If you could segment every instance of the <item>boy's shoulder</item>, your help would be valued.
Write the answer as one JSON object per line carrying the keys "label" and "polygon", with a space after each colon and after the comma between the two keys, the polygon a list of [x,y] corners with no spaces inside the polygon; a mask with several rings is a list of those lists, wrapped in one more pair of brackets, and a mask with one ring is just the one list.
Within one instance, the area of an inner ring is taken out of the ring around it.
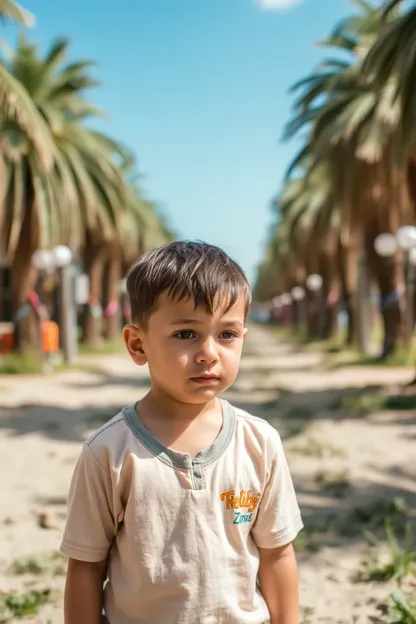
{"label": "boy's shoulder", "polygon": [[125,449],[131,436],[131,432],[127,424],[125,416],[126,410],[134,408],[128,407],[124,407],[114,416],[104,423],[85,440],[84,444],[103,465],[107,463],[109,453],[114,457],[115,452],[118,456],[122,450]]}
{"label": "boy's shoulder", "polygon": [[85,442],[86,446],[94,446],[95,444],[112,437],[124,429],[125,425],[124,410],[127,408],[121,408],[114,416],[107,420],[97,429],[89,436]]}
{"label": "boy's shoulder", "polygon": [[256,439],[261,444],[266,445],[270,443],[273,444],[281,444],[281,439],[279,433],[276,428],[271,425],[268,421],[263,418],[256,416],[241,408],[236,406],[232,406],[235,411],[236,417],[236,430],[242,430],[245,435]]}

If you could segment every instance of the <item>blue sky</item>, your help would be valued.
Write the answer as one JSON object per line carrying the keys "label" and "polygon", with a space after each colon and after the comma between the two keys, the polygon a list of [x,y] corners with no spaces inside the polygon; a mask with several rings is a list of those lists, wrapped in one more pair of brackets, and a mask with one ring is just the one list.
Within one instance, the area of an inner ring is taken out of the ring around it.
{"label": "blue sky", "polygon": [[45,49],[56,35],[71,38],[72,58],[91,58],[97,61],[95,75],[104,85],[92,94],[95,102],[108,112],[109,118],[102,127],[136,151],[148,196],[160,203],[180,237],[202,239],[221,246],[236,259],[253,279],[271,217],[269,202],[278,189],[285,169],[297,147],[279,144],[281,130],[290,113],[289,85],[306,74],[322,58],[322,51],[312,44],[327,34],[336,21],[352,11],[349,0],[116,0],[57,0],[53,1],[19,0],[37,16],[37,25],[30,35]]}

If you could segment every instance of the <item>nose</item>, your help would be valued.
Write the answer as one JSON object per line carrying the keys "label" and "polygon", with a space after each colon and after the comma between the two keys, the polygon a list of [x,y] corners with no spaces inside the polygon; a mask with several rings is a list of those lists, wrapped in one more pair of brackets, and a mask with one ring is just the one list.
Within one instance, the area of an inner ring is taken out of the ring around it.
{"label": "nose", "polygon": [[210,364],[214,363],[218,361],[218,353],[216,343],[212,338],[210,338],[203,341],[198,352],[196,359],[198,363],[206,363]]}

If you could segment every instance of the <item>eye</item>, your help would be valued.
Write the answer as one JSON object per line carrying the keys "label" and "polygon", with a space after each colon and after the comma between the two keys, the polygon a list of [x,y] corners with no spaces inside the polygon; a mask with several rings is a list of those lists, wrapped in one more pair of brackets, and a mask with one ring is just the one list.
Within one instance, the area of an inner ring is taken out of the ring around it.
{"label": "eye", "polygon": [[220,334],[220,338],[227,341],[231,340],[237,337],[237,334],[234,332],[227,330],[228,331],[224,331]]}
{"label": "eye", "polygon": [[189,330],[182,330],[180,331],[175,333],[174,336],[180,340],[189,340],[195,337],[195,335],[193,331]]}

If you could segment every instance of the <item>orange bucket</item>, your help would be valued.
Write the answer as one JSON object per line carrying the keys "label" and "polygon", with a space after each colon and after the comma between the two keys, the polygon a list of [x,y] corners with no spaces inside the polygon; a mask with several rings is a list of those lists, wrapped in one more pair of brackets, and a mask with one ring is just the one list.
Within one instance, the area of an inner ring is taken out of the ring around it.
{"label": "orange bucket", "polygon": [[0,333],[0,355],[5,355],[9,354],[13,351],[14,343],[14,330],[7,330],[9,331],[4,331]]}
{"label": "orange bucket", "polygon": [[42,341],[42,348],[44,353],[57,353],[59,350],[59,328],[57,324],[53,321],[44,321],[41,323]]}

